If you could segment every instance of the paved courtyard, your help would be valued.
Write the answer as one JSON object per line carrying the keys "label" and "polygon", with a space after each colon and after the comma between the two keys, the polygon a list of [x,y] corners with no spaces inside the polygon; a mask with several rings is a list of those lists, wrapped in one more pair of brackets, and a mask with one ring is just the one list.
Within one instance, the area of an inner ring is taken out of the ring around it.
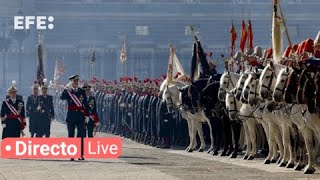
{"label": "paved courtyard", "polygon": [[[204,153],[187,153],[180,149],[171,149],[165,150],[143,145],[123,138],[123,151],[122,156],[118,159],[113,160],[109,159],[88,159],[84,161],[79,161],[71,162],[67,160],[28,160],[0,159],[0,180],[8,179],[9,180],[31,180],[44,179],[48,180],[53,179],[79,180],[112,179],[130,179],[145,180],[149,179],[156,180],[171,180],[180,179],[184,180],[205,179],[216,179],[220,180],[225,179],[306,179],[320,179],[320,172],[318,171],[312,175],[304,175],[303,172],[297,172],[290,169],[281,168],[274,164],[270,165],[263,165],[262,159],[250,161],[245,161],[240,158],[236,159],[230,159],[226,157],[214,157]],[[67,134],[65,125],[54,122],[52,125],[52,137],[66,137]],[[107,137],[111,135],[102,133],[97,133],[97,137]]]}

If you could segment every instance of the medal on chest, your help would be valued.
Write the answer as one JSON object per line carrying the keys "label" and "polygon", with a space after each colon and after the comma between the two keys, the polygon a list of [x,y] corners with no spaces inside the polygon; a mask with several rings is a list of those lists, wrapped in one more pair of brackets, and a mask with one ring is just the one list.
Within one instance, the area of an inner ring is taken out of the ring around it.
{"label": "medal on chest", "polygon": [[89,105],[90,109],[93,109],[94,107],[94,100],[92,99],[89,101]]}
{"label": "medal on chest", "polygon": [[82,104],[84,99],[83,95],[80,95],[79,99]]}

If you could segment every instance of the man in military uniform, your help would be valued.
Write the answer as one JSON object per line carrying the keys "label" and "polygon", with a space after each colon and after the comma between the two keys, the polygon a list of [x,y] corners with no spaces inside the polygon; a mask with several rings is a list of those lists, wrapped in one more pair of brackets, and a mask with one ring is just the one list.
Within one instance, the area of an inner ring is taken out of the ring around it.
{"label": "man in military uniform", "polygon": [[157,135],[156,130],[156,112],[158,101],[161,99],[158,96],[158,81],[154,81],[155,85],[153,91],[152,97],[150,101],[149,108],[150,116],[149,114],[150,120],[149,129],[151,138],[149,144],[149,145],[154,146],[156,145],[156,139]]}
{"label": "man in military uniform", "polygon": [[88,102],[89,107],[88,112],[89,116],[89,120],[85,122],[86,127],[85,133],[86,135],[85,136],[92,137],[94,136],[93,130],[99,125],[99,120],[96,107],[96,102],[95,98],[91,95],[91,87],[90,85],[86,85],[82,87],[85,91]]}
{"label": "man in military uniform", "polygon": [[39,111],[37,109],[39,105],[39,96],[38,98],[39,92],[39,86],[37,82],[38,81],[34,81],[33,88],[33,93],[28,97],[26,107],[26,116],[29,117],[29,130],[32,138],[33,137],[34,137],[40,133],[39,130],[39,126],[40,120],[41,120]]}
{"label": "man in military uniform", "polygon": [[25,112],[24,103],[21,99],[17,99],[17,90],[15,81],[13,81],[13,82],[9,89],[8,88],[9,98],[3,101],[1,111],[1,123],[3,128],[2,139],[9,137],[20,137],[20,134],[24,135],[23,131],[26,125],[25,116]]}
{"label": "man in military uniform", "polygon": [[125,105],[123,122],[124,132],[123,131],[124,137],[129,138],[131,137],[132,130],[131,126],[132,110],[132,105],[131,100],[133,96],[132,78],[128,78],[127,81],[126,93],[124,103]]}
{"label": "man in military uniform", "polygon": [[54,115],[53,98],[52,96],[47,94],[48,88],[48,86],[46,82],[46,79],[44,79],[44,83],[41,87],[42,93],[43,94],[39,96],[39,101],[40,101],[38,109],[40,113],[41,117],[40,127],[41,131],[40,136],[36,136],[39,137],[43,137],[44,134],[46,138],[47,137],[51,137],[50,136],[51,123],[54,118]]}
{"label": "man in military uniform", "polygon": [[[68,106],[68,110],[66,120],[68,132],[68,137],[75,137],[75,130],[77,127],[77,137],[81,137],[81,158],[78,159],[80,160],[84,160],[83,155],[83,140],[85,133],[85,122],[88,121],[88,113],[87,115],[88,105],[87,98],[84,90],[78,87],[79,76],[78,75],[74,75],[70,77],[69,78],[70,82],[68,84],[63,91],[63,92],[60,98],[62,100],[67,100]],[[69,160],[74,161],[73,157]]]}

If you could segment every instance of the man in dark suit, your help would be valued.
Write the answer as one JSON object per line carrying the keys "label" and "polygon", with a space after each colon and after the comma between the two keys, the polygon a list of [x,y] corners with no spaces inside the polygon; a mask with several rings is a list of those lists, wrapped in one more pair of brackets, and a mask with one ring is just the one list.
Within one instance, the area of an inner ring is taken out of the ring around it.
{"label": "man in dark suit", "polygon": [[[83,140],[85,133],[85,122],[88,122],[89,119],[88,114],[88,103],[86,95],[84,90],[78,86],[79,79],[79,75],[74,75],[70,77],[69,78],[70,82],[68,84],[65,88],[60,98],[62,100],[67,100],[68,106],[68,110],[66,120],[68,132],[68,137],[75,137],[75,130],[77,127],[77,136],[82,138],[81,139],[81,158],[78,159],[80,160],[84,160],[83,155]],[[74,161],[73,157],[69,160]]]}
{"label": "man in dark suit", "polygon": [[26,107],[26,116],[29,117],[29,130],[31,134],[31,137],[35,137],[37,134],[37,138],[40,132],[39,131],[39,124],[41,120],[40,115],[40,113],[37,108],[39,107],[39,86],[36,80],[33,85],[33,93],[28,97]]}
{"label": "man in dark suit", "polygon": [[44,83],[41,87],[42,93],[43,94],[39,96],[39,107],[38,109],[41,115],[40,130],[41,133],[36,137],[42,137],[44,134],[45,136],[46,137],[50,137],[50,135],[51,123],[54,118],[54,113],[53,100],[52,96],[47,94],[48,86],[46,82],[46,79],[44,79]]}

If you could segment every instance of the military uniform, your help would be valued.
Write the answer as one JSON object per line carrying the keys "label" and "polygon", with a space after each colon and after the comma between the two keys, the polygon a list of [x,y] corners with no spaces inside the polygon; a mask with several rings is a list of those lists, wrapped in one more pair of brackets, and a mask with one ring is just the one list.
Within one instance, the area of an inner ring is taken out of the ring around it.
{"label": "military uniform", "polygon": [[[77,127],[77,137],[81,137],[81,156],[80,160],[82,159],[83,161],[83,140],[85,133],[85,119],[89,118],[87,112],[88,108],[88,104],[86,95],[84,90],[80,88],[73,88],[67,85],[66,90],[65,88],[60,98],[62,100],[67,100],[68,106],[68,110],[66,120],[68,132],[68,137],[75,137],[75,130]],[[75,75],[68,78],[72,81],[76,81],[80,78],[79,77],[78,75]]]}
{"label": "military uniform", "polygon": [[[3,100],[1,111],[1,123],[3,127],[2,139],[9,137],[20,137],[21,132],[23,135],[23,131],[26,125],[25,116],[25,111],[24,102],[20,99],[16,99],[18,98],[12,99],[9,98],[4,101]],[[8,90],[9,93],[13,93],[17,91],[17,89],[15,86],[15,81],[13,81],[12,85]]]}
{"label": "military uniform", "polygon": [[[29,131],[31,135],[31,137],[33,137],[37,134],[39,134],[39,121],[41,120],[40,116],[40,112],[37,109],[39,105],[39,99],[38,95],[32,94],[28,97],[26,107],[26,116],[29,117]],[[34,83],[33,88],[39,88],[39,85]]]}
{"label": "military uniform", "polygon": [[40,127],[40,136],[41,138],[44,134],[45,136],[46,137],[50,137],[51,122],[54,118],[55,114],[54,116],[53,98],[51,95],[40,95],[39,98],[40,103],[39,104],[40,108],[39,109],[41,117]]}
{"label": "military uniform", "polygon": [[[96,127],[98,122],[99,122],[99,117],[98,119],[96,100],[93,96],[87,96],[89,108],[88,107],[89,121],[84,125],[86,125],[85,136],[92,137],[94,136],[93,132],[95,127]],[[84,90],[92,88],[89,86],[84,86],[83,88]]]}

